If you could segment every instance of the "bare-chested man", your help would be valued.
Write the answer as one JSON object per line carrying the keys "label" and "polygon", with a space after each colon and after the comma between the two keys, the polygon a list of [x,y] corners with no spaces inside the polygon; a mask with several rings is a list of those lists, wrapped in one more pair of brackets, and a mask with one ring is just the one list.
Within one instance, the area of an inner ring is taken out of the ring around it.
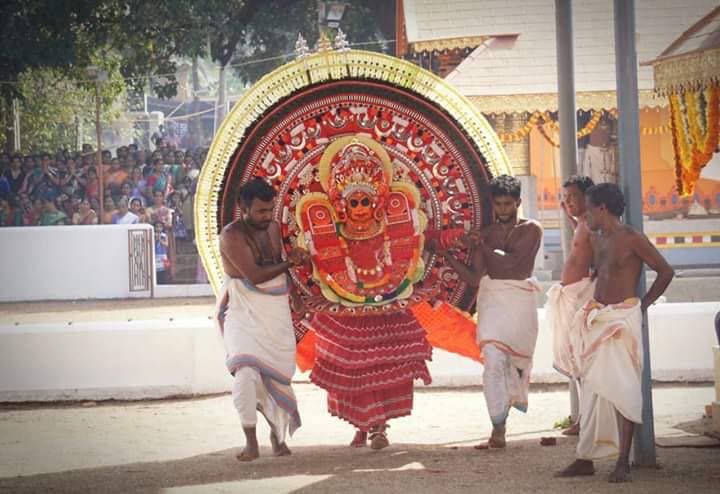
{"label": "bare-chested man", "polygon": [[496,221],[479,231],[471,232],[465,240],[466,244],[472,246],[471,266],[465,264],[446,251],[439,250],[433,241],[429,247],[444,257],[466,283],[479,286],[477,302],[478,323],[477,338],[484,361],[483,386],[488,409],[493,426],[491,437],[486,447],[499,448],[505,447],[505,424],[511,406],[526,412],[530,372],[538,329],[536,294],[539,290],[537,283],[531,279],[536,254],[542,239],[542,229],[538,222],[518,217],[521,187],[519,180],[504,174],[492,180],[489,186]]}
{"label": "bare-chested man", "polygon": [[282,244],[279,227],[272,219],[275,190],[263,180],[258,178],[250,181],[238,191],[237,202],[243,217],[225,226],[220,237],[220,249],[226,277],[218,302],[217,314],[227,353],[226,365],[233,376],[232,396],[246,437],[246,447],[236,456],[239,461],[251,461],[259,457],[259,449],[256,433],[257,409],[263,414],[270,426],[273,453],[278,456],[291,454],[284,440],[289,429],[291,435],[300,425],[297,403],[291,385],[291,379],[295,369],[295,341],[288,296],[290,280],[286,273],[290,267],[307,262],[307,255],[301,249],[293,250],[286,261],[281,260]]}
{"label": "bare-chested man", "polygon": [[[623,194],[615,184],[603,183],[590,188],[586,193],[588,227],[593,231],[592,244],[595,271],[597,275],[593,301],[588,302],[581,313],[585,330],[576,334],[572,344],[584,388],[581,398],[581,423],[576,460],[557,476],[593,475],[594,469],[593,460],[620,454],[609,480],[613,482],[627,481],[629,473],[629,455],[635,423],[640,423],[642,414],[641,375],[643,359],[641,330],[643,313],[665,290],[674,276],[673,270],[647,237],[619,221],[625,206]],[[640,301],[636,292],[644,263],[657,272],[656,280]]]}
{"label": "bare-chested man", "polygon": [[[573,326],[577,312],[593,297],[594,282],[590,278],[590,270],[592,262],[591,232],[585,219],[586,206],[585,201],[585,191],[594,185],[591,178],[583,176],[572,176],[564,184],[564,200],[561,206],[573,225],[574,231],[571,248],[562,270],[561,282],[553,286],[548,292],[548,300],[546,306],[546,318],[553,331],[554,341],[554,368],[571,379],[571,385],[579,392],[579,383],[575,375],[577,370],[573,360],[570,333],[578,328]],[[562,433],[568,435],[578,435],[579,421]]]}

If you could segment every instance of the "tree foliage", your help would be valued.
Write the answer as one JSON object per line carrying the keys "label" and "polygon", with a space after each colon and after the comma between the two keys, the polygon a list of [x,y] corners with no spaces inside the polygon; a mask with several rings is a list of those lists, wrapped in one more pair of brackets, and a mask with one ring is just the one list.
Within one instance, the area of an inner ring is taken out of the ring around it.
{"label": "tree foliage", "polygon": [[[317,0],[126,0],[4,0],[0,5],[0,71],[3,81],[0,85],[0,109],[5,118],[0,133],[12,125],[12,99],[22,100],[24,136],[51,145],[68,142],[72,135],[63,130],[74,112],[78,118],[87,119],[94,88],[86,70],[89,65],[98,65],[111,75],[109,81],[102,84],[104,116],[111,116],[112,103],[121,95],[141,94],[149,89],[160,97],[173,97],[178,86],[175,77],[178,62],[198,57],[210,59],[221,67],[232,67],[242,86],[247,86],[291,58],[298,34],[302,34],[313,47],[320,33]],[[374,14],[382,0],[356,0],[348,3],[340,26],[352,43],[383,40]],[[377,45],[363,48],[381,50],[388,46]]]}

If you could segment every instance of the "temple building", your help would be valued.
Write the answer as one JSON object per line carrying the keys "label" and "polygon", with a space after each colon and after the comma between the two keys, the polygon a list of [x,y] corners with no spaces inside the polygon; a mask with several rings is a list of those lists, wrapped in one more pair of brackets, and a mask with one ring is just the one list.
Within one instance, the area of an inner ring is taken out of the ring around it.
{"label": "temple building", "polygon": [[[522,2],[455,0],[397,0],[397,35],[396,54],[432,71],[449,82],[482,111],[501,138],[516,175],[528,177],[525,183],[536,184],[534,215],[550,230],[558,224],[561,184],[559,155],[555,6],[553,0],[526,0]],[[578,147],[578,172],[592,176],[597,181],[617,181],[617,116],[613,5],[610,0],[585,0],[573,3],[573,17]],[[644,212],[648,220],[720,216],[720,180],[708,178],[720,164],[713,162],[704,170],[689,197],[678,192],[669,99],[655,89],[652,65],[641,64],[638,71],[641,158]],[[636,0],[637,60],[643,62],[654,60],[702,19],[717,11],[717,0]],[[678,243],[720,248],[720,220],[717,225],[705,225],[700,235],[687,225],[674,227],[669,232],[648,230],[648,234],[659,246],[678,236]],[[677,264],[703,264],[696,254],[686,256],[674,251],[670,256]],[[704,34],[717,27],[717,17],[707,21]],[[670,227],[670,223],[650,221],[663,224],[660,230]]]}

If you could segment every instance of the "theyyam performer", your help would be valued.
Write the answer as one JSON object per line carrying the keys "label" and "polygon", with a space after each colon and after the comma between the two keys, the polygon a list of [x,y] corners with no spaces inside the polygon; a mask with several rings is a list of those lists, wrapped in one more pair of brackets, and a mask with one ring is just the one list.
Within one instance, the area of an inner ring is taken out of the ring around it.
{"label": "theyyam performer", "polygon": [[[406,183],[392,182],[392,168],[388,154],[378,143],[364,136],[358,135],[339,138],[328,146],[319,163],[319,177],[325,191],[303,196],[296,209],[297,222],[304,235],[299,237],[299,245],[309,251],[314,267],[313,277],[329,300],[351,307],[383,306],[409,297],[423,272],[422,249],[423,234],[427,221],[419,207],[419,193]],[[352,424],[358,429],[352,445],[364,445],[368,437],[374,450],[389,445],[386,432],[388,420],[411,414],[413,403],[413,380],[419,378],[429,384],[430,377],[425,361],[431,359],[431,350],[422,327],[408,309],[398,307],[380,314],[345,315],[329,313],[316,313],[310,324],[316,334],[316,358],[310,379],[328,392],[328,411]]]}

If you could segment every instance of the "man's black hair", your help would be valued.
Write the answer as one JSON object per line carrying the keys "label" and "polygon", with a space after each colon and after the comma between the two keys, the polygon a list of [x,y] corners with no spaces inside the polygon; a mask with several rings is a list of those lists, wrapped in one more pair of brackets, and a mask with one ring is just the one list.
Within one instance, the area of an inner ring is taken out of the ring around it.
{"label": "man's black hair", "polygon": [[489,184],[489,191],[492,197],[503,196],[510,196],[516,200],[520,200],[521,188],[521,183],[517,178],[507,175],[501,175],[492,179]]}
{"label": "man's black hair", "polygon": [[589,188],[585,194],[589,199],[592,205],[597,206],[604,205],[609,212],[618,218],[623,214],[625,207],[625,201],[624,196],[621,190],[617,185],[610,183],[600,183]]}
{"label": "man's black hair", "polygon": [[253,200],[258,199],[265,202],[268,202],[274,199],[277,194],[275,190],[264,180],[262,178],[256,177],[241,187],[237,192],[236,197],[236,201],[238,204],[242,204],[249,208],[252,204]]}
{"label": "man's black hair", "polygon": [[582,194],[585,194],[587,190],[591,187],[595,185],[593,181],[590,177],[586,176],[577,175],[573,175],[562,185],[566,188],[570,186],[576,186]]}

